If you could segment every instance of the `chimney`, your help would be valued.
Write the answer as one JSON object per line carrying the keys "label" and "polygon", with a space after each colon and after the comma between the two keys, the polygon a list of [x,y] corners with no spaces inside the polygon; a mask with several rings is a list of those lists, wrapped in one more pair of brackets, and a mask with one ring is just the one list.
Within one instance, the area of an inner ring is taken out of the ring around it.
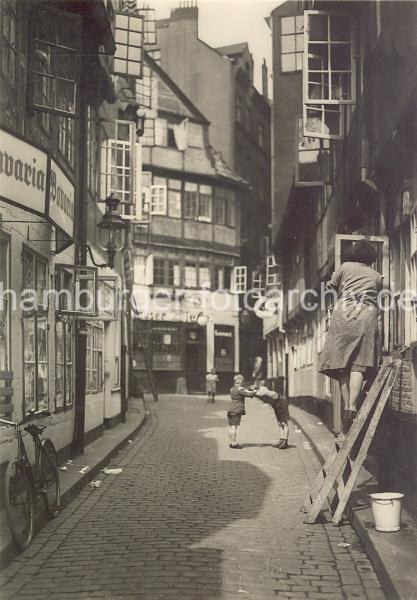
{"label": "chimney", "polygon": [[180,0],[180,5],[176,8],[171,10],[170,17],[170,21],[179,21],[184,20],[195,21],[196,27],[198,23],[198,13],[197,0]]}
{"label": "chimney", "polygon": [[268,70],[265,58],[263,59],[262,70],[262,93],[265,99],[268,100]]}

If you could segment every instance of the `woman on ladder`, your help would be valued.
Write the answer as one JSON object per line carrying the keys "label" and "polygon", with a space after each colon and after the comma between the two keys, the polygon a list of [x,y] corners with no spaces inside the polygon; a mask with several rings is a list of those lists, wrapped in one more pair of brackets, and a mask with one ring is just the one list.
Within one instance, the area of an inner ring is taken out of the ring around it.
{"label": "woman on ladder", "polygon": [[362,240],[354,244],[350,251],[347,260],[336,270],[327,286],[337,292],[337,299],[323,350],[320,357],[319,372],[338,380],[344,408],[342,417],[343,434],[346,435],[356,415],[358,398],[362,389],[364,381],[377,366],[378,354],[378,295],[382,288],[382,276],[370,266],[376,261],[377,252],[369,242]]}

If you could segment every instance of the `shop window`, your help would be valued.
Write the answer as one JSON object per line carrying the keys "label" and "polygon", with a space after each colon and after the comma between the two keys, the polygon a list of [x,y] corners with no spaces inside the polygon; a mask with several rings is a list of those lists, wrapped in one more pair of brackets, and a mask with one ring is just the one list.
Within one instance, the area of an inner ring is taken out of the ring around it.
{"label": "shop window", "polygon": [[89,323],[87,333],[87,345],[86,368],[86,391],[90,393],[96,393],[102,391],[103,387],[103,360],[104,332],[103,325],[96,323]]}
{"label": "shop window", "polygon": [[320,137],[326,139],[341,139],[343,135],[343,117],[342,104],[355,104],[355,63],[353,59],[353,30],[350,16],[322,11],[304,11],[304,30],[306,54],[303,75],[304,115],[304,135],[312,137]]}
{"label": "shop window", "polygon": [[113,65],[113,71],[115,75],[127,76],[141,79],[142,73],[143,31],[144,27],[144,18],[141,16],[123,13],[115,13],[115,24],[114,33],[116,48]]}
{"label": "shop window", "polygon": [[179,326],[153,324],[152,329],[152,366],[154,370],[181,370],[181,356],[180,333]]}
{"label": "shop window", "polygon": [[48,408],[48,320],[47,295],[47,263],[28,250],[23,248],[22,255],[22,278],[23,282],[22,289],[22,329],[23,347],[24,379],[23,383],[24,395],[23,411],[25,415],[32,409],[39,410]]}
{"label": "shop window", "polygon": [[209,266],[201,265],[199,267],[199,286],[202,288],[210,289],[211,287],[211,271]]}
{"label": "shop window", "polygon": [[76,117],[76,105],[78,60],[80,52],[80,44],[82,24],[82,18],[71,13],[38,7],[34,9],[32,24],[34,40],[34,48],[32,54],[32,74],[33,92],[30,96],[33,108],[65,116]]}
{"label": "shop window", "polygon": [[196,288],[197,286],[197,268],[196,264],[194,264],[186,263],[185,268],[185,287],[188,288]]}
{"label": "shop window", "polygon": [[73,338],[74,334],[73,321],[69,319],[65,321],[57,320],[55,327],[55,403],[56,409],[68,407],[72,405],[73,401],[73,386],[74,374],[73,351]]}
{"label": "shop window", "polygon": [[10,368],[9,359],[10,323],[10,311],[8,294],[4,292],[9,289],[9,246],[6,240],[0,238],[0,284],[2,289],[2,293],[0,296],[0,371],[5,371]]}
{"label": "shop window", "polygon": [[233,274],[231,291],[236,294],[245,293],[247,289],[247,266],[237,266],[233,268]]}
{"label": "shop window", "polygon": [[234,328],[230,326],[215,325],[214,332],[214,366],[218,372],[234,372]]}
{"label": "shop window", "polygon": [[282,72],[294,72],[302,70],[304,45],[304,38],[303,34],[304,28],[304,18],[301,14],[297,16],[281,17],[281,68]]}

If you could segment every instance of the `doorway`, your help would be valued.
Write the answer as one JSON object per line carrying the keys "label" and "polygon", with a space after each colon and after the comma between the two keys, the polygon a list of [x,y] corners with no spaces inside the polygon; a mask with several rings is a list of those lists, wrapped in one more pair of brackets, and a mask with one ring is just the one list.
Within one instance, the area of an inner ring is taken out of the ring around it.
{"label": "doorway", "polygon": [[187,385],[187,389],[189,393],[204,393],[206,369],[206,329],[203,327],[190,325],[185,327],[185,373]]}

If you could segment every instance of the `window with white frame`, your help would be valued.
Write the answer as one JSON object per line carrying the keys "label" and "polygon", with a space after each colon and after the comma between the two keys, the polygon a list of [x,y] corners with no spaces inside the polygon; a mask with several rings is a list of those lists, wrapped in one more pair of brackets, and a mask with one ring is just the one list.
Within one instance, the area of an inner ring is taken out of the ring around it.
{"label": "window with white frame", "polygon": [[303,15],[281,17],[281,68],[282,72],[292,72],[301,71],[303,62],[304,39],[303,35],[304,27],[304,19]]}
{"label": "window with white frame", "polygon": [[104,327],[102,323],[89,323],[87,331],[87,345],[86,368],[86,391],[90,393],[97,393],[103,389],[103,358],[104,336]]}
{"label": "window with white frame", "polygon": [[33,41],[32,60],[32,83],[31,106],[39,110],[72,117],[76,117],[76,101],[78,73],[78,57],[80,53],[81,41],[82,18],[71,13],[39,6],[35,10],[34,18],[32,20]]}
{"label": "window with white frame", "polygon": [[236,294],[245,293],[247,289],[247,266],[235,266],[233,269],[232,283],[231,292]]}
{"label": "window with white frame", "polygon": [[188,288],[196,288],[197,286],[197,266],[196,264],[186,263],[185,266],[185,287]]}
{"label": "window with white frame", "polygon": [[202,288],[210,289],[211,285],[211,270],[209,266],[207,265],[199,265],[199,286]]}
{"label": "window with white frame", "polygon": [[137,14],[143,17],[144,21],[143,26],[144,33],[144,37],[143,42],[145,46],[151,46],[155,45],[157,41],[156,36],[155,10],[156,9],[144,5],[143,7],[137,9]]}
{"label": "window with white frame", "polygon": [[112,192],[122,202],[121,211],[124,212],[124,206],[133,203],[135,190],[134,184],[135,178],[134,176],[136,163],[135,142],[135,126],[132,121],[117,120],[104,123],[104,133],[109,136],[103,143],[101,147],[101,159],[100,163],[101,171],[101,179],[100,192],[103,198],[108,197]]}
{"label": "window with white frame", "polygon": [[150,215],[167,215],[167,190],[166,185],[152,185],[150,188]]}
{"label": "window with white frame", "polygon": [[186,182],[185,184],[184,199],[184,215],[185,219],[198,219],[198,184],[194,183]]}
{"label": "window with white frame", "polygon": [[303,78],[304,112],[303,110],[304,135],[311,137],[319,137],[327,139],[341,139],[343,135],[343,117],[342,104],[355,104],[355,75],[353,55],[354,51],[352,19],[349,15],[319,11],[304,11],[304,55]]}
{"label": "window with white frame", "polygon": [[277,263],[274,255],[268,255],[266,258],[266,287],[275,286],[282,282],[282,270],[281,266]]}
{"label": "window with white frame", "polygon": [[264,292],[263,281],[263,275],[261,272],[257,271],[253,271],[252,274],[252,291],[254,296],[258,298],[262,296]]}
{"label": "window with white frame", "polygon": [[136,14],[115,13],[115,21],[114,34],[116,47],[116,51],[114,55],[113,69],[114,75],[128,76],[138,78],[142,77],[142,62],[143,40],[144,18]]}
{"label": "window with white frame", "polygon": [[70,319],[64,320],[57,319],[55,326],[55,405],[57,409],[61,408],[65,408],[72,405],[73,401],[74,387],[73,389],[74,375],[73,344],[73,339],[74,335],[73,326],[74,321]]}
{"label": "window with white frame", "polygon": [[171,177],[168,181],[167,189],[168,188],[167,194],[168,194],[167,200],[168,206],[168,215],[173,218],[181,218],[182,213],[181,200],[181,190],[182,184],[181,180],[171,179]]}
{"label": "window with white frame", "polygon": [[203,185],[199,185],[199,204],[198,217],[200,221],[212,222],[212,190],[211,186]]}

